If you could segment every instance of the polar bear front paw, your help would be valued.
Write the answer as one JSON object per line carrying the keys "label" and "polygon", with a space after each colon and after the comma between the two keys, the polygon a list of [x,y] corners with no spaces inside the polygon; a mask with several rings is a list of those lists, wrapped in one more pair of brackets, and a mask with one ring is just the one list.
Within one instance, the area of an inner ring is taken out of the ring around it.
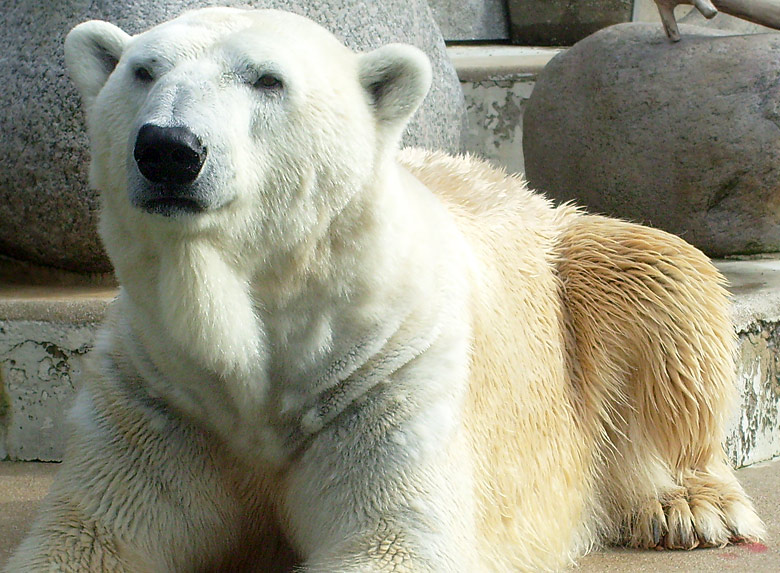
{"label": "polar bear front paw", "polygon": [[764,535],[764,526],[743,490],[735,480],[724,480],[709,474],[690,474],[683,482],[683,486],[665,492],[656,499],[651,499],[640,505],[623,524],[623,542],[630,547],[666,549],[693,549],[697,547],[722,547],[729,543],[756,542]]}

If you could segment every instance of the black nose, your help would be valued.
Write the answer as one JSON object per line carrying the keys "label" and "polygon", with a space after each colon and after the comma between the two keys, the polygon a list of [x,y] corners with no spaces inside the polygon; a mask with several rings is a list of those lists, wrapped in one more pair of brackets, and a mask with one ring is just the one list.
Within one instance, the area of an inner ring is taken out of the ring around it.
{"label": "black nose", "polygon": [[173,184],[187,184],[193,182],[197,177],[205,160],[207,151],[195,134],[185,127],[163,127],[151,124],[145,124],[139,129],[134,149],[134,158],[142,175],[151,182]]}

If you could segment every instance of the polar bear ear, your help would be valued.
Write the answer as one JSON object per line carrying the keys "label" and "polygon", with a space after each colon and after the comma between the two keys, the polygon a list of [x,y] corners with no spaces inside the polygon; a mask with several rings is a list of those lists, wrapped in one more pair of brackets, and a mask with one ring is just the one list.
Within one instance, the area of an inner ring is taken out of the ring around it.
{"label": "polar bear ear", "polygon": [[76,85],[85,104],[88,109],[117,65],[127,43],[131,37],[115,25],[102,21],[88,21],[77,26],[70,31],[65,40],[64,46],[66,66],[72,79]]}
{"label": "polar bear ear", "polygon": [[422,51],[412,46],[403,44],[390,44],[359,56],[359,77],[361,85],[368,95],[378,122],[390,126],[403,127],[422,102],[428,91],[431,83],[431,67],[429,59]]}

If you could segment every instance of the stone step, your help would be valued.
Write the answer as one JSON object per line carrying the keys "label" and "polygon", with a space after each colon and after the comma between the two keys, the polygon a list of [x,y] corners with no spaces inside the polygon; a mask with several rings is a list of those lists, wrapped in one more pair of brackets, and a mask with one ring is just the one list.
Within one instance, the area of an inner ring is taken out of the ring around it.
{"label": "stone step", "polygon": [[[64,445],[65,414],[84,371],[86,355],[93,345],[97,328],[116,290],[105,286],[66,286],[24,285],[3,283],[0,275],[0,459],[53,461],[61,459]],[[732,415],[726,447],[729,455],[736,466],[750,465],[780,455],[780,421],[777,416],[780,405],[780,356],[777,351],[780,340],[780,257],[767,259],[718,261],[717,264],[729,280],[733,297],[733,319],[739,338],[737,354],[737,382],[740,390],[741,402]]]}

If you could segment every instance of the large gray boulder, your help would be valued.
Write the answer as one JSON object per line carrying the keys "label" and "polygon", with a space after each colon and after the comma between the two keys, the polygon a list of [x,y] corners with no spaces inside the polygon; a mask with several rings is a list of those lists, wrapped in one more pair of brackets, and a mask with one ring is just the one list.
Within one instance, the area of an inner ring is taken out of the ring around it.
{"label": "large gray boulder", "polygon": [[573,200],[593,210],[656,226],[680,235],[712,256],[780,251],[780,67],[780,35],[719,36],[722,32],[682,26],[682,41],[673,45],[657,24],[623,24],[600,31],[553,59],[540,76],[524,114],[524,150],[526,173],[530,185],[561,201]]}
{"label": "large gray boulder", "polygon": [[87,188],[87,143],[77,96],[65,73],[62,58],[62,42],[67,32],[77,23],[90,19],[106,19],[134,34],[192,8],[213,5],[272,7],[299,12],[325,25],[354,50],[366,50],[390,42],[405,42],[421,47],[432,59],[435,81],[427,99],[410,124],[404,143],[459,152],[460,137],[465,121],[465,104],[458,79],[447,57],[443,40],[425,0],[390,0],[379,2],[368,0],[264,0],[245,2],[229,0],[102,0],[65,0],[53,3],[48,0],[0,1],[0,50],[0,172],[0,255],[87,273],[111,271],[96,232],[98,201],[95,193]]}
{"label": "large gray boulder", "polygon": [[506,0],[428,0],[428,3],[445,39],[449,41],[464,41],[507,40],[509,36],[509,27]]}

